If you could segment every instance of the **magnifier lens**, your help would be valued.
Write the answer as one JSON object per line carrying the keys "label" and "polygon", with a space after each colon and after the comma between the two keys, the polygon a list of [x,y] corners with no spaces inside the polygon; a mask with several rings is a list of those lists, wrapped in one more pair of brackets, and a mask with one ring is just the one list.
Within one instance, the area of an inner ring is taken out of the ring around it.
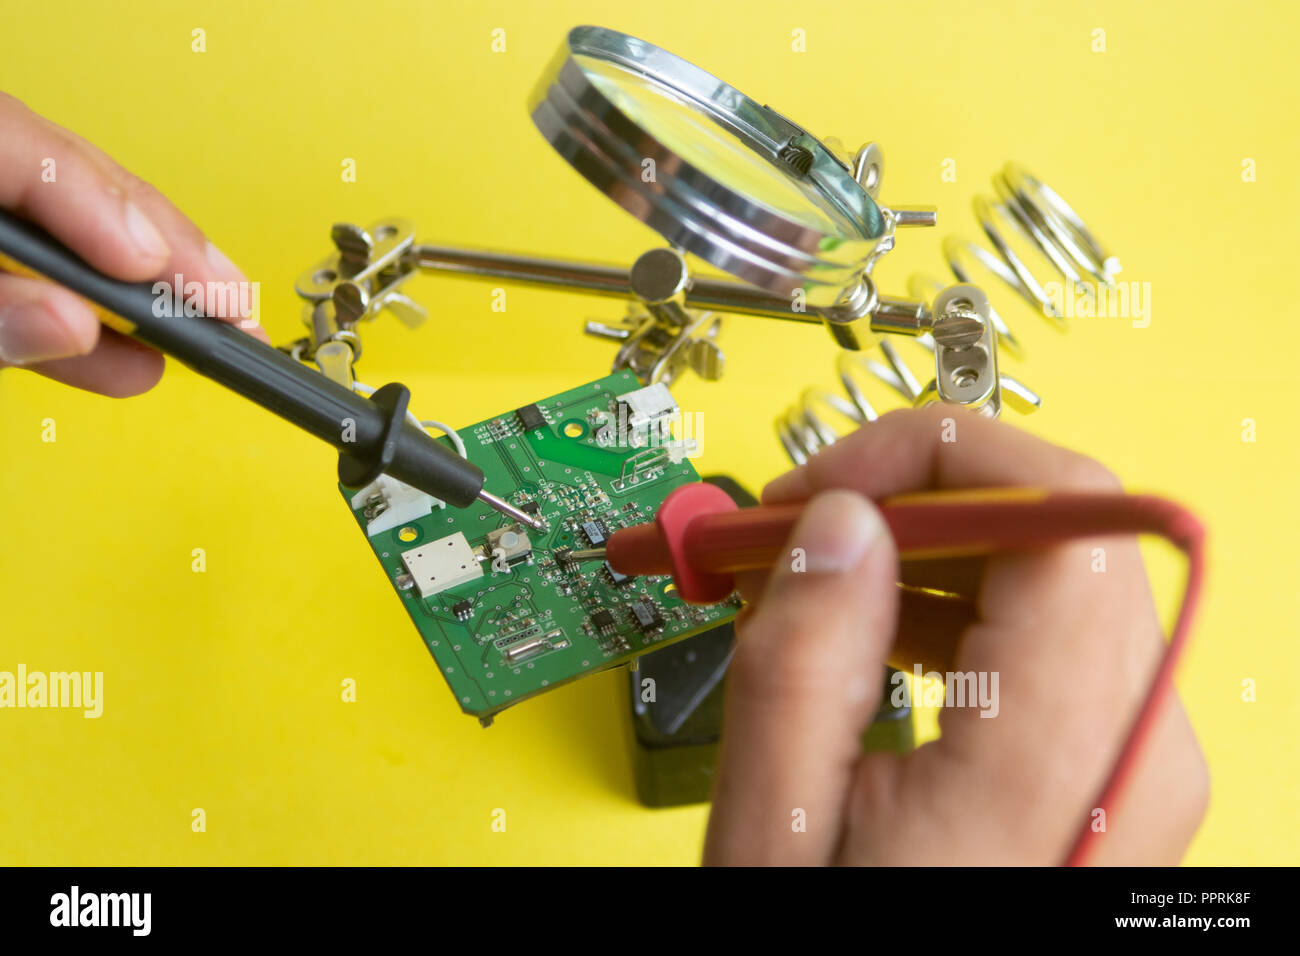
{"label": "magnifier lens", "polygon": [[715,181],[725,183],[750,199],[808,227],[828,232],[846,228],[843,218],[833,218],[822,206],[824,199],[812,186],[795,178],[758,153],[710,113],[708,105],[682,98],[676,90],[641,72],[629,70],[614,62],[576,54],[573,59],[587,74],[593,85],[630,119],[687,162]]}
{"label": "magnifier lens", "polygon": [[847,170],[818,141],[783,116],[694,65],[654,45],[616,31],[586,26],[573,29],[544,73],[528,105],[536,126],[561,156],[598,189],[673,245],[746,282],[782,296],[794,295],[808,307],[830,306],[845,290],[857,287],[863,267],[885,234],[886,224],[880,208]]}

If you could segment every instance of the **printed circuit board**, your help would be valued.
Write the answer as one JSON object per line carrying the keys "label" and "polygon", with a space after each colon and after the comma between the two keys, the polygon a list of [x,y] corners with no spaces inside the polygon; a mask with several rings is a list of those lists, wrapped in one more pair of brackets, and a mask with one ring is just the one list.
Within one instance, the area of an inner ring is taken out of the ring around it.
{"label": "printed circuit board", "polygon": [[546,522],[547,531],[524,528],[479,501],[467,509],[451,508],[387,477],[359,492],[340,488],[381,564],[462,709],[486,722],[500,710],[587,674],[629,662],[640,655],[725,622],[737,613],[739,599],[700,608],[679,600],[668,577],[623,577],[602,561],[578,562],[567,557],[572,551],[599,547],[615,529],[652,520],[659,505],[674,488],[701,480],[689,459],[693,445],[672,434],[682,415],[662,384],[643,389],[630,372],[620,372],[459,430],[468,458],[485,472],[485,488]]}

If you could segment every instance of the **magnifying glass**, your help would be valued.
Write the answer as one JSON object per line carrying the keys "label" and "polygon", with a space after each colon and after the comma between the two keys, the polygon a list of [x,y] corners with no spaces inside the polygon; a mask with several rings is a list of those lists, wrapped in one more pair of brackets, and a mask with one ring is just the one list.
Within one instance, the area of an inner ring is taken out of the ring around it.
{"label": "magnifying glass", "polygon": [[[936,214],[930,209],[890,209],[876,202],[884,157],[873,143],[849,158],[775,111],[680,57],[636,37],[600,27],[580,26],[570,31],[538,80],[528,104],[534,124],[560,155],[592,185],[660,234],[678,255],[676,263],[666,250],[653,250],[630,271],[600,265],[418,244],[410,255],[419,268],[622,297],[633,296],[661,314],[676,307],[827,324],[839,345],[853,349],[869,348],[883,331],[918,336],[928,331],[933,319],[924,301],[878,294],[869,276],[875,261],[892,247],[897,226],[935,224]],[[690,275],[682,253],[690,253],[740,281]]]}
{"label": "magnifying glass", "polygon": [[554,149],[594,186],[675,246],[754,286],[812,307],[831,307],[858,281],[871,257],[893,231],[880,207],[847,166],[808,132],[709,73],[650,43],[612,30],[585,26],[574,29],[542,76],[529,106],[535,124]]}

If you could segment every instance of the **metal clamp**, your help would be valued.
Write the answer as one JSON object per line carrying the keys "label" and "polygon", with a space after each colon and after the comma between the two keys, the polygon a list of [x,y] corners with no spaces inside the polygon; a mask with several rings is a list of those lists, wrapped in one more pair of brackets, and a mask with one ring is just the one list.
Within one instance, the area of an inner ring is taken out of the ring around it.
{"label": "metal clamp", "polygon": [[[879,294],[871,270],[894,246],[896,228],[935,225],[936,213],[924,208],[895,209],[876,203],[881,222],[879,237],[857,275],[830,305],[818,306],[740,282],[691,274],[682,249],[662,248],[646,251],[629,270],[610,266],[416,243],[412,223],[398,218],[383,219],[364,230],[351,224],[336,224],[331,231],[335,252],[300,275],[295,289],[306,302],[303,319],[311,334],[285,347],[293,356],[314,361],[329,378],[351,387],[352,367],[362,351],[356,325],[386,309],[413,328],[421,323],[428,313],[400,290],[415,272],[443,273],[562,289],[631,300],[626,314],[618,324],[588,321],[585,332],[622,343],[612,366],[633,371],[642,382],[670,382],[688,368],[709,381],[722,377],[726,359],[718,341],[724,313],[824,324],[840,347],[855,350],[870,348],[884,335],[923,336],[934,321],[926,301]],[[877,145],[868,143],[848,158],[834,140],[827,140],[827,155],[843,166],[875,203],[883,177],[883,154]],[[773,127],[780,115],[768,110]]]}
{"label": "metal clamp", "polygon": [[387,309],[411,329],[420,325],[427,317],[427,310],[401,292],[402,285],[417,271],[408,254],[414,243],[414,226],[406,219],[390,218],[373,223],[366,229],[347,223],[334,224],[331,233],[335,253],[303,272],[295,283],[296,292],[306,301],[302,318],[310,333],[283,349],[296,357],[312,359],[326,376],[350,389],[354,382],[352,367],[361,355],[361,341],[355,326]]}
{"label": "metal clamp", "polygon": [[975,215],[993,251],[952,235],[943,242],[944,256],[959,285],[947,287],[939,280],[919,273],[909,279],[909,293],[920,298],[935,296],[931,332],[913,339],[933,354],[935,379],[922,387],[890,341],[883,338],[879,344],[883,360],[841,353],[838,369],[846,397],[811,387],[775,422],[778,438],[792,460],[800,464],[819,448],[834,441],[838,432],[827,423],[828,412],[856,426],[877,416],[855,378],[860,371],[893,389],[911,406],[940,401],[964,405],[995,418],[1005,405],[1026,414],[1041,406],[1041,397],[1020,381],[998,371],[998,351],[1022,358],[1024,348],[982,290],[972,284],[971,264],[979,265],[1014,291],[1030,307],[1059,329],[1065,328],[1060,308],[1008,240],[1009,234],[1039,253],[1062,278],[1073,280],[1083,295],[1097,294],[1086,278],[1095,280],[1096,288],[1112,288],[1121,266],[1068,203],[1048,185],[1017,164],[1008,161],[993,179],[995,197],[977,196],[973,202]]}
{"label": "metal clamp", "polygon": [[629,275],[629,286],[637,301],[631,302],[621,325],[611,326],[599,321],[588,321],[583,329],[588,334],[623,342],[613,362],[613,370],[630,369],[642,382],[670,384],[686,367],[709,381],[720,379],[725,368],[725,356],[717,341],[723,319],[714,312],[687,310],[686,300],[692,281],[685,258],[679,250],[664,248],[647,251],[636,260]]}

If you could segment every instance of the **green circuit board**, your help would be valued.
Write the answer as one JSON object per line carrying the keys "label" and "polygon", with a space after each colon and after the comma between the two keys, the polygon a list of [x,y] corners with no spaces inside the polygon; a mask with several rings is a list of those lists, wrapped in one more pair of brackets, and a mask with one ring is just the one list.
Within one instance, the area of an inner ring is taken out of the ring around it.
{"label": "green circuit board", "polygon": [[[368,536],[369,543],[463,711],[487,722],[499,711],[585,675],[627,663],[638,656],[731,620],[740,605],[738,597],[717,605],[693,606],[678,599],[669,577],[623,578],[603,563],[566,560],[567,551],[590,548],[618,528],[649,521],[672,489],[701,480],[689,459],[649,442],[641,447],[619,440],[619,397],[641,388],[631,372],[619,372],[459,430],[468,458],[485,472],[485,489],[545,519],[547,531],[523,528],[479,501],[467,509],[443,507]],[[351,509],[364,534],[377,509],[373,498]],[[358,491],[340,488],[350,507]]]}

